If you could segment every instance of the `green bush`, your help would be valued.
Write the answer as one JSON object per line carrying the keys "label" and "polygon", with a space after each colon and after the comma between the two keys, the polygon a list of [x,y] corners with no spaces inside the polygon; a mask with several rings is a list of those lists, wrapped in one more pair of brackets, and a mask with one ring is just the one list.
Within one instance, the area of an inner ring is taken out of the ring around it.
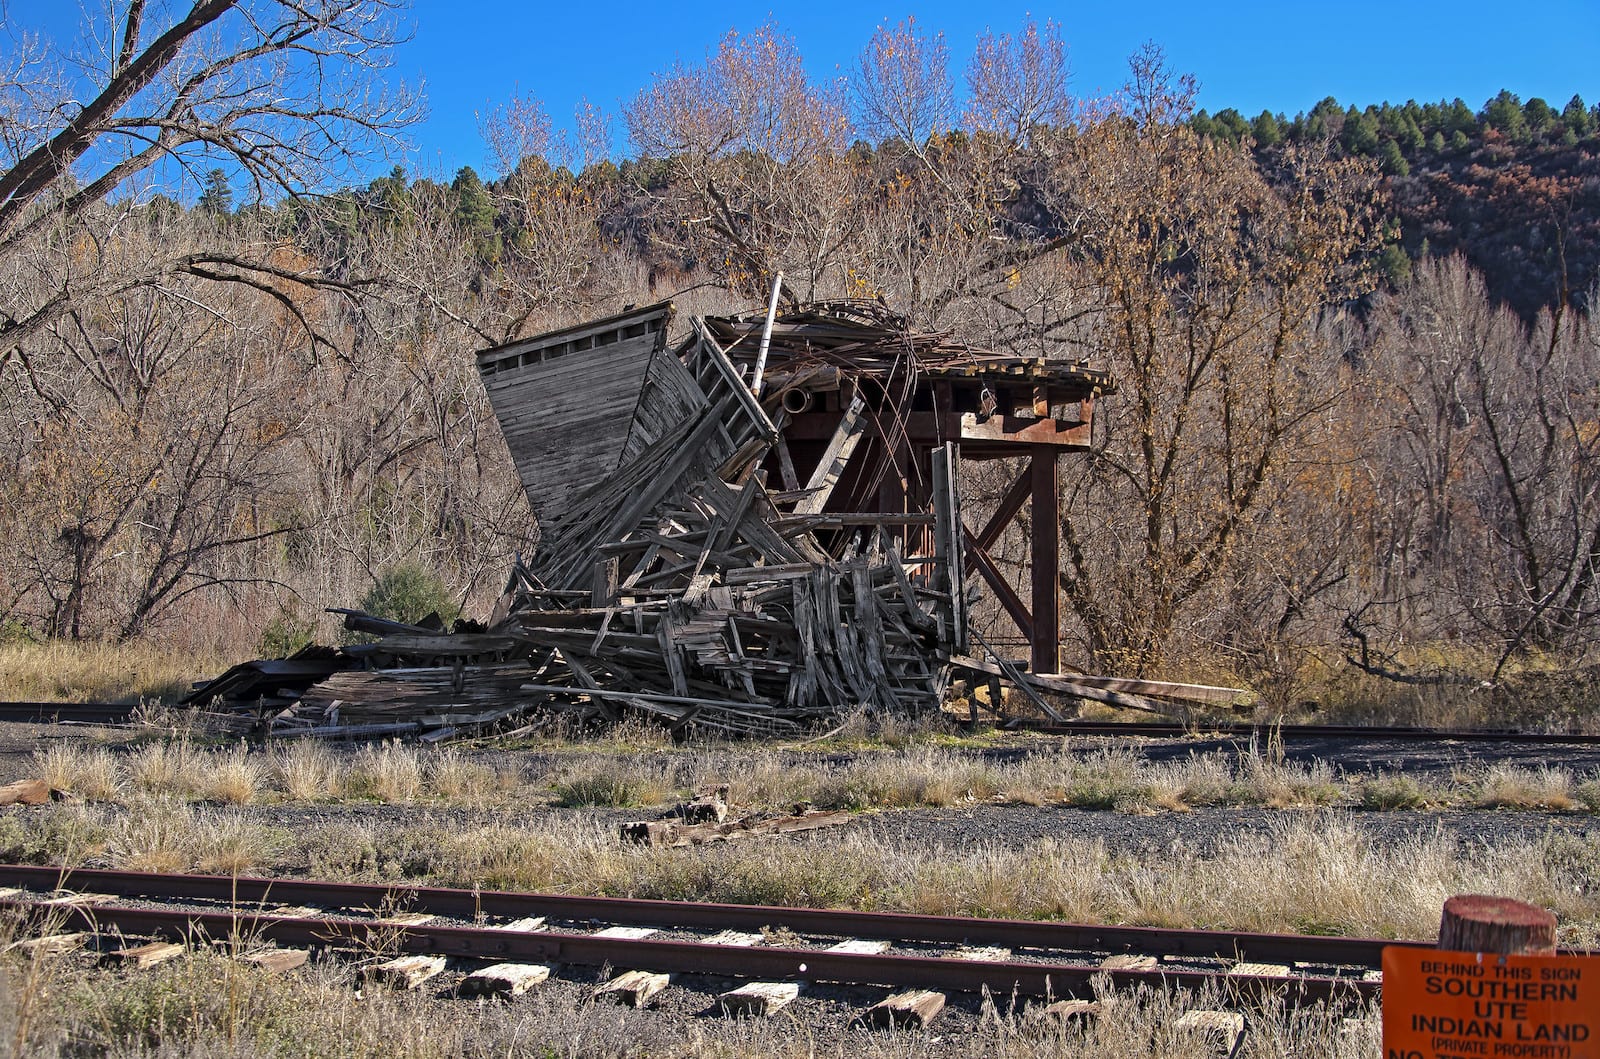
{"label": "green bush", "polygon": [[258,657],[275,659],[289,657],[311,643],[315,637],[316,625],[314,621],[301,619],[291,612],[285,610],[279,612],[268,624],[258,640],[257,649]]}
{"label": "green bush", "polygon": [[382,572],[371,590],[360,600],[359,609],[378,617],[411,624],[417,623],[431,613],[436,613],[448,623],[459,615],[459,609],[443,579],[435,572],[416,563],[406,562],[390,567]]}

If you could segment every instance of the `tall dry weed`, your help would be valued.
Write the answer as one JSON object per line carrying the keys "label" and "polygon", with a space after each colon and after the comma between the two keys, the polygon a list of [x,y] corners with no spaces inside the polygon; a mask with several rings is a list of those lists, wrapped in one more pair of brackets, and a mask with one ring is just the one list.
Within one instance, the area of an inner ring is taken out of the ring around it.
{"label": "tall dry weed", "polygon": [[407,804],[419,801],[424,794],[424,771],[420,751],[412,745],[390,742],[378,747],[365,747],[356,754],[342,780],[341,793],[347,796],[372,798],[384,803]]}
{"label": "tall dry weed", "polygon": [[115,755],[105,748],[87,747],[77,743],[63,740],[34,753],[33,757],[41,778],[52,787],[71,792],[91,801],[116,801],[124,791],[122,770]]}
{"label": "tall dry weed", "polygon": [[337,796],[342,786],[340,761],[325,743],[315,739],[298,739],[274,748],[271,767],[272,776],[288,798],[295,801],[320,801]]}
{"label": "tall dry weed", "polygon": [[252,753],[247,746],[240,744],[224,752],[205,754],[201,783],[201,792],[207,798],[229,804],[239,805],[253,803],[261,793],[265,777],[265,770],[259,753]]}
{"label": "tall dry weed", "polygon": [[204,778],[203,757],[187,739],[162,739],[146,743],[125,757],[125,767],[135,787],[152,794],[186,796],[193,794],[200,788]]}

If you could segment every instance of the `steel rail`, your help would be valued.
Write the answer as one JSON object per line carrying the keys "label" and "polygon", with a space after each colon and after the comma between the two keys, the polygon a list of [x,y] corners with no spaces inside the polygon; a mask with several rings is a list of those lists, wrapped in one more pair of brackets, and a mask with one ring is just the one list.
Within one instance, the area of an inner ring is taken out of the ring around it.
{"label": "steel rail", "polygon": [[126,897],[209,901],[261,907],[268,901],[356,909],[402,909],[472,920],[481,914],[518,918],[530,916],[668,928],[743,929],[787,929],[799,934],[1078,951],[1220,957],[1259,962],[1378,967],[1383,946],[1396,943],[1380,939],[1094,925],[1049,921],[989,919],[846,910],[650,900],[266,878],[149,873],[0,864],[0,884],[46,890],[62,887]]}
{"label": "steel rail", "polygon": [[116,724],[129,722],[138,706],[129,704],[107,703],[17,702],[0,702],[0,721],[20,723],[57,723]]}
{"label": "steel rail", "polygon": [[1116,722],[1068,722],[1056,724],[1020,726],[1021,730],[1056,735],[1086,734],[1090,735],[1175,737],[1192,736],[1272,736],[1286,739],[1321,738],[1421,741],[1497,742],[1517,744],[1600,745],[1600,735],[1563,733],[1547,734],[1513,730],[1327,725],[1283,725],[1242,723]]}
{"label": "steel rail", "polygon": [[[1084,734],[1088,735],[1178,737],[1189,735],[1242,736],[1273,734],[1285,738],[1327,738],[1417,740],[1567,745],[1600,745],[1600,734],[1538,733],[1506,729],[1460,729],[1335,725],[1276,725],[1264,723],[1198,722],[1110,722],[1070,721],[1047,725],[1021,724],[1021,730],[1056,735]],[[140,707],[130,704],[102,703],[26,702],[0,702],[0,722],[126,723]]]}
{"label": "steel rail", "polygon": [[1233,974],[1191,970],[1107,970],[1091,965],[817,951],[758,946],[738,947],[699,942],[612,938],[556,932],[519,932],[499,928],[419,925],[396,927],[375,920],[287,917],[250,912],[177,911],[109,906],[52,906],[13,898],[0,901],[0,907],[50,913],[60,929],[70,928],[192,941],[272,941],[287,945],[368,947],[375,953],[404,952],[514,962],[551,963],[766,980],[786,980],[1009,993],[1047,997],[1088,989],[1096,977],[1107,976],[1116,987],[1197,988],[1220,982],[1234,996],[1253,997],[1276,994],[1300,1001],[1377,996],[1381,984],[1354,977]]}

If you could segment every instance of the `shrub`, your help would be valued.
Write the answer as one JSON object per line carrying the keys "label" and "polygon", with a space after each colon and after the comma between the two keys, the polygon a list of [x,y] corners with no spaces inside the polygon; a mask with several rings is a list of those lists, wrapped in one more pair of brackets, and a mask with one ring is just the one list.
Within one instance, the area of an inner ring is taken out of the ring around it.
{"label": "shrub", "polygon": [[443,579],[435,572],[415,563],[406,562],[390,567],[381,573],[372,589],[359,602],[360,609],[375,616],[410,624],[415,624],[434,612],[447,621],[459,615],[459,609]]}
{"label": "shrub", "polygon": [[316,629],[315,621],[302,619],[288,611],[280,611],[267,625],[258,641],[256,649],[260,658],[286,658],[301,650],[313,641]]}

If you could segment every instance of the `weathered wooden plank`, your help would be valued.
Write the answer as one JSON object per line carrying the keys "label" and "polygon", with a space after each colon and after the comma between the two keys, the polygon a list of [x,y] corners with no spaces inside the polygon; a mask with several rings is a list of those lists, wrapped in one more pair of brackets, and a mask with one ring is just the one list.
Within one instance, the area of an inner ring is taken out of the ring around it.
{"label": "weathered wooden plank", "polygon": [[853,456],[866,427],[865,402],[857,393],[842,417],[816,468],[805,485],[808,494],[795,505],[794,514],[816,514],[824,510],[833,490]]}
{"label": "weathered wooden plank", "polygon": [[0,805],[22,804],[27,805],[40,805],[49,803],[52,799],[51,787],[44,781],[36,779],[24,779],[0,786]]}
{"label": "weathered wooden plank", "polygon": [[911,990],[894,994],[872,1006],[863,1014],[862,1019],[867,1025],[882,1028],[899,1027],[926,1028],[943,1010],[946,1003],[945,993],[929,990]]}
{"label": "weathered wooden plank", "polygon": [[401,957],[368,967],[365,976],[371,981],[404,990],[414,989],[443,971],[446,964],[446,957],[439,955],[414,955]]}
{"label": "weathered wooden plank", "polygon": [[146,944],[115,950],[106,954],[106,960],[137,969],[145,969],[179,956],[185,952],[185,946],[179,943],[159,941],[155,941]]}
{"label": "weathered wooden plank", "polygon": [[304,965],[308,962],[309,953],[306,949],[266,949],[246,954],[242,957],[243,961],[271,973],[283,973]]}
{"label": "weathered wooden plank", "polygon": [[597,989],[594,995],[596,1000],[605,999],[629,1005],[636,1008],[641,1007],[670,984],[671,976],[666,973],[630,970],[615,977]]}
{"label": "weathered wooden plank", "polygon": [[1236,1051],[1245,1028],[1244,1015],[1234,1012],[1201,1009],[1186,1012],[1173,1022],[1173,1029],[1178,1033],[1193,1039],[1213,1055],[1220,1056],[1231,1056]]}
{"label": "weathered wooden plank", "polygon": [[52,956],[76,950],[83,945],[88,935],[81,932],[52,934],[30,939],[25,939],[13,942],[6,947],[5,952],[16,948],[31,955]]}
{"label": "weathered wooden plank", "polygon": [[724,1013],[731,1016],[763,1017],[777,1012],[797,998],[801,990],[801,984],[797,982],[751,982],[732,990],[722,993],[719,997],[719,1003]]}
{"label": "weathered wooden plank", "polygon": [[541,964],[499,963],[476,971],[466,977],[457,988],[462,996],[483,996],[488,995],[519,996],[548,979],[553,970],[550,966]]}

